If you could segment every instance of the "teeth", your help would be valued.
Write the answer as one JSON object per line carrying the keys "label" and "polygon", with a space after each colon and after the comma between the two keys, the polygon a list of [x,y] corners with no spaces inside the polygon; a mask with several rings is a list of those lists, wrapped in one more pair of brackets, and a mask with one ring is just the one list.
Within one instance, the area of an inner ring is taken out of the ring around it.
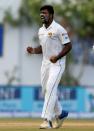
{"label": "teeth", "polygon": [[43,20],[46,18],[42,17],[40,18]]}
{"label": "teeth", "polygon": [[44,18],[44,16],[41,16],[41,18]]}

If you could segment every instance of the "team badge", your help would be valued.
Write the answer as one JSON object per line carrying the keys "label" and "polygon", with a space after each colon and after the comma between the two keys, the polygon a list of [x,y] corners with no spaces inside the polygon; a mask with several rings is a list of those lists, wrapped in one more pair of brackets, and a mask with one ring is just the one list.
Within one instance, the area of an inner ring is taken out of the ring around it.
{"label": "team badge", "polygon": [[50,38],[52,36],[52,32],[49,32],[48,35]]}

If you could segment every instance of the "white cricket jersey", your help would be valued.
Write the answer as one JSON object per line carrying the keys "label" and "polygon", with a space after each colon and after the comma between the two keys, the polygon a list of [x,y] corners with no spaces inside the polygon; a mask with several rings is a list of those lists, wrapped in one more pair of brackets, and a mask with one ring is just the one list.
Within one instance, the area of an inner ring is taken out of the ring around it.
{"label": "white cricket jersey", "polygon": [[[57,23],[53,20],[53,21],[49,27],[47,28],[43,25],[39,30],[39,34],[38,32],[40,44],[42,46],[43,56],[43,62],[51,63],[50,62],[50,58],[51,56],[55,56],[59,54],[64,46],[64,44],[66,44],[70,42],[70,40],[68,36],[67,32],[61,25]],[[65,60],[65,56],[61,58],[61,62],[62,60],[64,64]],[[58,64],[58,61],[57,62]]]}

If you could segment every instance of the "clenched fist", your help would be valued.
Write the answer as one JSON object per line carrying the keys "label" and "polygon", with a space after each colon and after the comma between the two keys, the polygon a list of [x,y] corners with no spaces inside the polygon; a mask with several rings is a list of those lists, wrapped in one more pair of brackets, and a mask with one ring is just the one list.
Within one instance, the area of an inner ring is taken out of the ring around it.
{"label": "clenched fist", "polygon": [[27,47],[27,51],[29,54],[33,54],[33,48],[31,47]]}
{"label": "clenched fist", "polygon": [[50,60],[52,63],[56,63],[58,59],[57,60],[57,56],[52,56],[50,59]]}

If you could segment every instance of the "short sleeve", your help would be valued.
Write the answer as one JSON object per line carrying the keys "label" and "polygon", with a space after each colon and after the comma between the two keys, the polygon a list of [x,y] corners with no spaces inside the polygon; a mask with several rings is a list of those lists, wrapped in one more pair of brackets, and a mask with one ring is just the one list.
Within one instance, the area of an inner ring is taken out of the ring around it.
{"label": "short sleeve", "polygon": [[58,36],[62,44],[65,44],[70,42],[70,40],[66,30],[62,27],[58,29]]}

